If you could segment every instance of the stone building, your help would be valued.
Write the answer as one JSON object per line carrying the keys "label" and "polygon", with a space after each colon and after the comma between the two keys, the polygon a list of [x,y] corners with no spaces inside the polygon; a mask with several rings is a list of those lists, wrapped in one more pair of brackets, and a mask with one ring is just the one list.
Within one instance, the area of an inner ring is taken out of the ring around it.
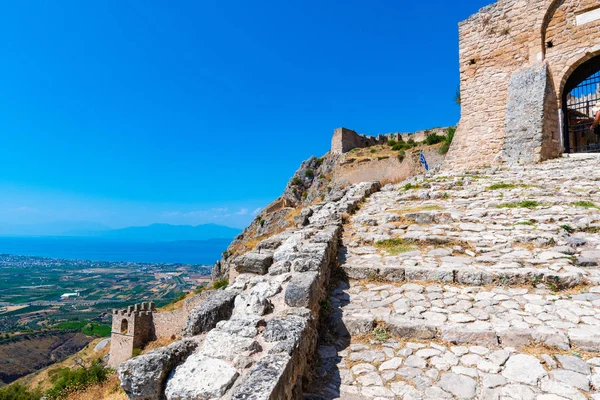
{"label": "stone building", "polygon": [[176,338],[181,336],[186,326],[189,314],[203,302],[209,292],[204,292],[185,300],[181,308],[171,311],[158,312],[155,308],[153,302],[148,302],[132,305],[122,310],[113,310],[111,336],[111,344],[109,356],[109,366],[115,368],[122,362],[131,358],[135,349],[141,349],[149,342],[161,338]]}
{"label": "stone building", "polygon": [[461,120],[452,146],[445,163],[448,168],[479,166],[502,162],[513,163],[531,163],[558,156],[563,152],[571,153],[600,151],[598,136],[589,132],[593,108],[600,100],[600,2],[596,0],[500,0],[486,7],[459,25],[460,49]]}
{"label": "stone building", "polygon": [[142,303],[130,306],[126,309],[122,310],[113,310],[111,341],[111,345],[109,359],[109,366],[115,368],[122,362],[130,358],[132,355],[134,348],[140,348],[149,341],[155,339],[155,333],[153,319],[153,314],[155,311],[153,303]]}

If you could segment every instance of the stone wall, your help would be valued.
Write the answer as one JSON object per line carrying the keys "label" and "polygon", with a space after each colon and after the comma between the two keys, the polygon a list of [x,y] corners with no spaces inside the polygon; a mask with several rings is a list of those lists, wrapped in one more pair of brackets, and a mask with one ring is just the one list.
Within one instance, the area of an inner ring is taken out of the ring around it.
{"label": "stone wall", "polygon": [[417,142],[424,141],[428,134],[435,133],[439,135],[446,135],[446,128],[437,128],[419,131],[412,133],[397,133],[381,134],[377,136],[368,136],[363,134],[359,134],[352,130],[345,128],[336,128],[332,139],[331,154],[344,154],[355,148],[364,148],[387,143],[389,140],[402,141],[407,141],[411,139]]}
{"label": "stone wall", "polygon": [[[133,305],[123,310],[113,310],[111,337],[111,347],[109,357],[109,366],[115,368],[123,362],[131,358],[134,349],[141,349],[149,342],[161,338],[174,338],[181,337],[188,321],[190,313],[204,301],[208,294],[205,292],[187,299],[179,309],[167,312],[157,312],[152,302],[142,303]],[[127,330],[123,333],[122,329],[124,322],[127,326]]]}
{"label": "stone wall", "polygon": [[[347,163],[343,163],[333,172],[333,182],[347,184],[356,184],[362,182],[372,181],[387,182],[398,182],[406,179],[412,176],[425,172],[424,168],[419,160],[419,150],[415,151],[407,151],[405,157],[401,162],[397,157],[379,158],[374,158],[370,160],[364,160],[360,162]],[[439,146],[433,146],[423,149],[424,154],[430,169],[441,168],[445,156],[439,153]]]}
{"label": "stone wall", "polygon": [[[511,79],[518,80],[527,74],[528,68],[545,61],[548,69],[549,81],[545,86],[545,100],[540,102],[541,91],[535,93],[538,105],[544,104],[545,111],[543,123],[536,122],[535,131],[531,128],[524,134],[528,155],[521,153],[518,158],[523,161],[537,161],[554,156],[561,151],[558,109],[561,105],[561,92],[570,74],[585,61],[600,53],[600,20],[592,21],[578,25],[577,20],[582,14],[600,6],[596,0],[575,0],[569,1],[547,0],[499,0],[494,4],[486,7],[459,25],[461,88],[461,119],[445,165],[449,168],[463,168],[497,163],[503,161],[502,151],[509,136],[520,135],[518,128],[510,125],[514,117],[514,103],[508,99]],[[508,147],[514,149],[519,139],[511,138]],[[532,138],[543,139],[543,143],[531,143]],[[514,160],[514,154],[508,154],[508,160]]]}
{"label": "stone wall", "polygon": [[337,253],[341,232],[343,215],[352,213],[363,199],[379,189],[379,182],[359,183],[346,190],[332,191],[325,200],[306,209],[305,218],[300,227],[291,229],[260,242],[255,250],[234,258],[230,262],[238,275],[225,291],[218,291],[190,313],[184,334],[188,337],[171,345],[134,358],[120,365],[118,372],[122,385],[130,399],[228,398],[233,399],[301,399],[304,381],[312,375],[308,369],[315,351],[321,302],[325,298],[331,268],[337,265]]}
{"label": "stone wall", "polygon": [[204,301],[205,296],[201,295],[194,296],[186,300],[181,308],[174,311],[153,313],[153,321],[156,338],[169,338],[181,336],[188,319],[188,315]]}

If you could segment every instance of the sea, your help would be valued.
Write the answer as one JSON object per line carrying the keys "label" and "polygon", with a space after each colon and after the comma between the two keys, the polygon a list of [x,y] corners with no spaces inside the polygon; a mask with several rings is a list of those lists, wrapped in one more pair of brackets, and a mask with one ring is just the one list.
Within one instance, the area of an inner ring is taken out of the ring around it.
{"label": "sea", "polygon": [[151,263],[174,263],[212,265],[219,259],[230,243],[232,239],[215,239],[200,241],[157,242],[151,243],[118,241],[93,238],[71,237],[0,237],[0,254],[7,254],[33,256],[74,260],[144,262]]}

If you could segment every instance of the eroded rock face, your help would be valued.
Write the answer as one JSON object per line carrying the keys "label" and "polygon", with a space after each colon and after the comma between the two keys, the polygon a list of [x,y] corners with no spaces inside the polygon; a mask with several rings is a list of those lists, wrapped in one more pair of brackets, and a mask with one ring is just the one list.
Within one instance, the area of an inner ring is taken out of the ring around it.
{"label": "eroded rock face", "polygon": [[151,351],[148,353],[129,360],[121,364],[118,369],[117,373],[121,382],[121,386],[127,394],[130,400],[158,400],[163,398],[164,388],[165,381],[173,369],[187,358],[198,346],[197,340],[189,339],[185,339],[173,343],[169,346]]}
{"label": "eroded rock face", "polygon": [[168,400],[185,400],[189,399],[206,400],[221,397],[233,384],[239,375],[236,369],[226,362],[219,359],[205,357],[199,354],[194,354],[187,359],[186,363],[177,367],[166,385],[165,395]]}
{"label": "eroded rock face", "polygon": [[230,318],[234,305],[234,301],[237,294],[232,291],[216,291],[210,295],[204,303],[190,313],[184,332],[184,336],[194,336],[214,328],[219,321]]}
{"label": "eroded rock face", "polygon": [[239,400],[248,400],[283,399],[290,398],[290,392],[286,393],[284,389],[284,384],[281,379],[292,358],[286,354],[267,355],[258,363],[254,367],[250,372],[244,383],[234,390],[232,399]]}

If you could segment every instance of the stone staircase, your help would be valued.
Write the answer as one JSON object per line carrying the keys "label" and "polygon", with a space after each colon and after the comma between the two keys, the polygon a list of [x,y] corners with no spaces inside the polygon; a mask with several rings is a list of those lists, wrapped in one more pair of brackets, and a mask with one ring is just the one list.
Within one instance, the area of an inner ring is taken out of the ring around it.
{"label": "stone staircase", "polygon": [[346,218],[340,252],[341,272],[331,284],[318,350],[320,364],[315,370],[312,388],[305,397],[312,399],[600,399],[600,210],[600,160],[594,156],[559,159],[533,166],[499,167],[427,176],[387,187],[369,197],[355,214]]}

